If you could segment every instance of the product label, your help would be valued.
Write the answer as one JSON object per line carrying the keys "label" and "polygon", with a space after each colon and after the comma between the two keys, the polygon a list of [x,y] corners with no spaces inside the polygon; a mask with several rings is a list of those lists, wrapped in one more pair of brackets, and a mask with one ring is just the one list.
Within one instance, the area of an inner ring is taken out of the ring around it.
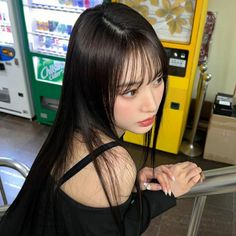
{"label": "product label", "polygon": [[65,62],[48,59],[42,58],[34,58],[34,63],[36,67],[36,73],[37,77],[36,80],[45,82],[49,83],[58,84],[62,85],[62,83],[64,71]]}
{"label": "product label", "polygon": [[169,61],[169,65],[172,66],[184,68],[186,67],[186,60],[178,59],[174,58],[170,58]]}
{"label": "product label", "polygon": [[230,102],[226,101],[221,101],[223,100],[219,101],[220,106],[221,105],[230,106]]}

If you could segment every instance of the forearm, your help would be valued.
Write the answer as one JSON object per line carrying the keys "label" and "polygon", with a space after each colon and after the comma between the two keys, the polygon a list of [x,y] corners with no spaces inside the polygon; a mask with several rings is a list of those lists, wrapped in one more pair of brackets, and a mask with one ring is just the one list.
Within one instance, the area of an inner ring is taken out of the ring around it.
{"label": "forearm", "polygon": [[[161,191],[152,191],[144,190],[146,191],[141,191],[142,207],[142,212],[140,229],[139,234],[143,233],[147,228],[152,218],[153,218],[161,214],[176,205],[176,200],[174,196],[167,196]],[[129,225],[131,225],[137,229],[139,220],[138,215],[139,215],[139,211],[138,209],[140,208],[138,200],[138,195],[139,194],[136,193],[132,194],[132,200],[129,208],[125,216],[125,224],[127,227],[126,231],[127,230],[131,230]],[[134,235],[131,232],[127,235]]]}

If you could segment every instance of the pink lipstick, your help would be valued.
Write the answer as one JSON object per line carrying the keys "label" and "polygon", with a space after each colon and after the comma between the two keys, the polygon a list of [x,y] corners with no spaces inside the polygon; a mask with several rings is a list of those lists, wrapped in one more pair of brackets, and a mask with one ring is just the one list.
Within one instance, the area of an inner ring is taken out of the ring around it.
{"label": "pink lipstick", "polygon": [[149,126],[153,124],[155,119],[155,116],[154,116],[152,117],[151,117],[145,120],[138,122],[138,123],[141,127],[145,127]]}

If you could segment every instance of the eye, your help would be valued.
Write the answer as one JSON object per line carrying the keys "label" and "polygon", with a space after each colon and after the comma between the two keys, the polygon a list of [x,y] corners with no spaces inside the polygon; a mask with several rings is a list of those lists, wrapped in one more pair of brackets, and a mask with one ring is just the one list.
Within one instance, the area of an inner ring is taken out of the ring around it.
{"label": "eye", "polygon": [[137,89],[133,89],[133,90],[126,91],[122,93],[122,96],[127,97],[132,97],[136,95],[137,93]]}
{"label": "eye", "polygon": [[155,85],[160,85],[163,81],[163,77],[157,77],[159,78],[156,78],[151,82]]}

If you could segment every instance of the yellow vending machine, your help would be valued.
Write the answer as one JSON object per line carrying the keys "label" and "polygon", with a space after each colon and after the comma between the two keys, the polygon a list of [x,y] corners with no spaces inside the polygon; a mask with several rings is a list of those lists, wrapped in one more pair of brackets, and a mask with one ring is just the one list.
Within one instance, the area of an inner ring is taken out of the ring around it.
{"label": "yellow vending machine", "polygon": [[[123,1],[119,1],[133,8],[139,12],[151,23],[162,43],[166,51],[169,61],[168,90],[158,137],[156,148],[160,150],[176,154],[179,150],[185,128],[191,99],[194,80],[197,67],[207,10],[207,0],[124,0]],[[143,145],[143,136],[127,132],[124,137],[124,140],[130,142]]]}

